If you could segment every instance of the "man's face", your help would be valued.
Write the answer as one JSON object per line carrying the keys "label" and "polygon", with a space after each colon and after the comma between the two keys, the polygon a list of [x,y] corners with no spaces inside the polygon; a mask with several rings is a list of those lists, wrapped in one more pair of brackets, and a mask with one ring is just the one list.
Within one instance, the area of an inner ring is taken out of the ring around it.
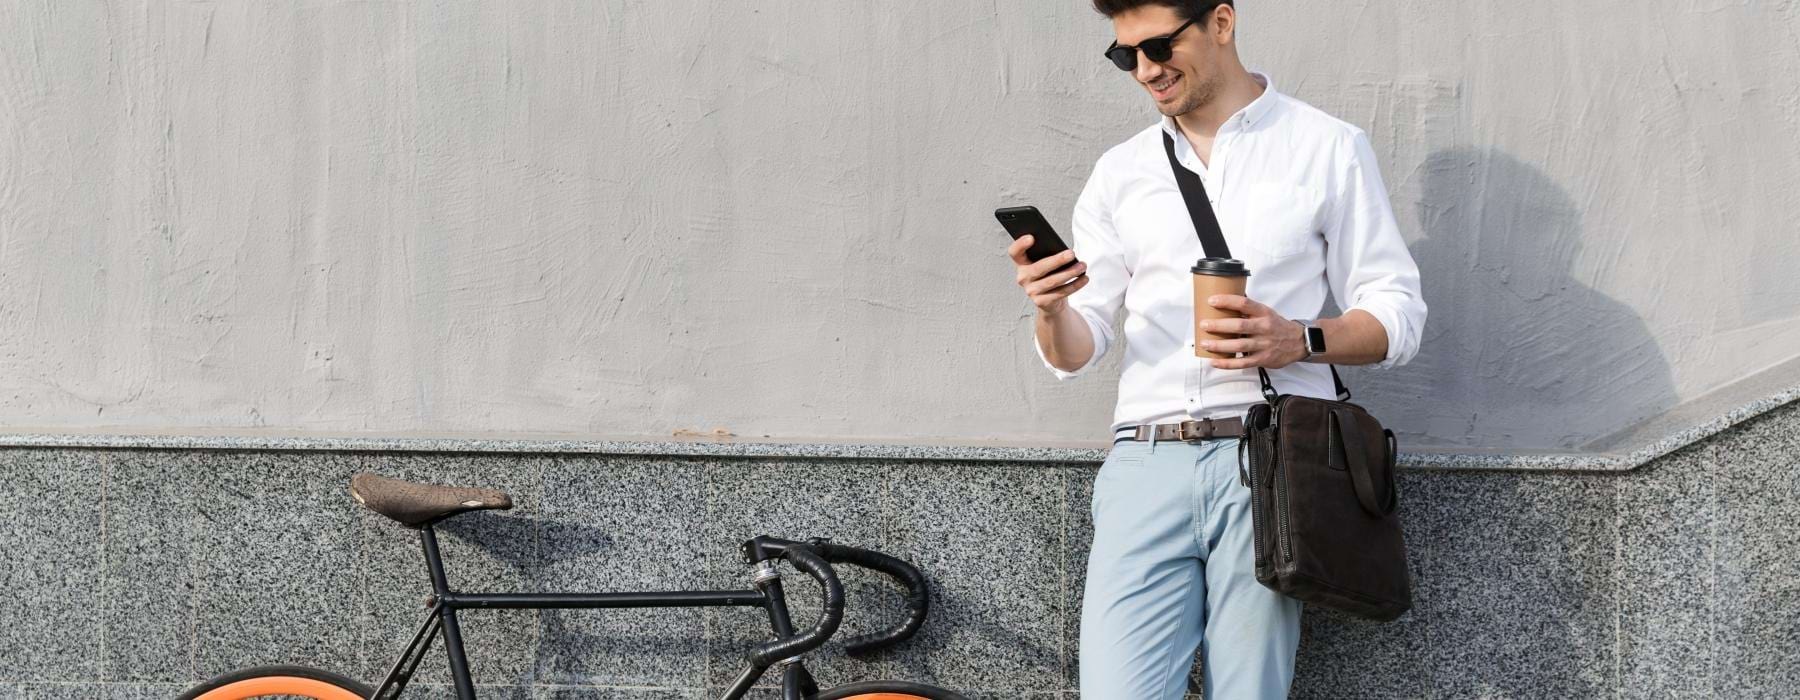
{"label": "man's face", "polygon": [[[1220,91],[1223,80],[1218,64],[1222,19],[1227,23],[1235,20],[1228,5],[1221,7],[1175,36],[1170,59],[1160,63],[1148,60],[1141,51],[1138,55],[1137,67],[1131,74],[1149,93],[1162,114],[1173,117],[1190,112],[1210,102]],[[1112,18],[1116,41],[1121,45],[1135,46],[1143,40],[1169,35],[1186,21],[1174,8],[1156,4],[1147,4],[1120,13]]]}

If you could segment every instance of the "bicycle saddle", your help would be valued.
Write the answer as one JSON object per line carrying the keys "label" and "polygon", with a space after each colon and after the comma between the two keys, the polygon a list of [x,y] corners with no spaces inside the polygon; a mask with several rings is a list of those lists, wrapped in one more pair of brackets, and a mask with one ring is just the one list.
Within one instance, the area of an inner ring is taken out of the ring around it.
{"label": "bicycle saddle", "polygon": [[388,478],[365,472],[355,475],[351,480],[350,491],[356,501],[371,510],[411,528],[421,528],[453,515],[476,510],[508,510],[513,506],[509,495],[496,490],[455,487],[418,483]]}

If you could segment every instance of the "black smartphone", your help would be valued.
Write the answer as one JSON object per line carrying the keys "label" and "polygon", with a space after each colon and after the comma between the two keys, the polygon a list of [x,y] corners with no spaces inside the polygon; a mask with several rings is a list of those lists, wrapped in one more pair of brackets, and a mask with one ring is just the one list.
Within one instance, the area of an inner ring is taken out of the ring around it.
{"label": "black smartphone", "polygon": [[[1035,241],[1027,251],[1028,261],[1037,262],[1068,250],[1067,246],[1054,229],[1034,206],[1004,207],[995,211],[995,217],[1014,240],[1026,235],[1032,235]],[[1072,261],[1055,272],[1060,272],[1070,266],[1074,265],[1076,261]]]}

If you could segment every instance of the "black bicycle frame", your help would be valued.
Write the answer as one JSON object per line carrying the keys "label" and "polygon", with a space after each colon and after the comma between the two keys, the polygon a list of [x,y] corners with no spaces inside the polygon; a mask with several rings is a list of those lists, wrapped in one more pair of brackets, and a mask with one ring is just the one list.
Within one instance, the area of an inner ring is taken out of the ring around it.
{"label": "black bicycle frame", "polygon": [[[462,609],[562,609],[722,607],[762,607],[768,612],[773,630],[779,638],[791,637],[794,631],[778,574],[758,578],[759,590],[597,593],[567,594],[464,594],[449,590],[434,529],[428,525],[419,529],[433,590],[426,619],[369,700],[392,700],[400,695],[440,632],[443,638],[457,700],[476,700],[457,614]],[[784,660],[783,693],[785,700],[798,700],[819,690],[798,659]],[[748,564],[758,565],[780,556],[788,546],[801,544],[772,538],[760,537],[745,543],[741,549]],[[720,700],[740,700],[770,666],[749,663]]]}

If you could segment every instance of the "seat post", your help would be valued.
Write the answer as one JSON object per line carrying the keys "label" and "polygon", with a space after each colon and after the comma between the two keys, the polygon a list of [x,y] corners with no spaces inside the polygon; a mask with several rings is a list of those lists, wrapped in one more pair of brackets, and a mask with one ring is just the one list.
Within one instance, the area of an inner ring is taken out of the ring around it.
{"label": "seat post", "polygon": [[434,597],[439,603],[437,610],[441,620],[441,630],[444,638],[453,687],[459,700],[475,700],[475,694],[454,602],[444,599],[450,594],[434,530],[429,524],[419,528],[422,546],[432,581]]}
{"label": "seat post", "polygon": [[432,584],[434,596],[440,598],[449,592],[440,552],[434,530],[431,526],[427,525],[419,529],[424,554]]}

